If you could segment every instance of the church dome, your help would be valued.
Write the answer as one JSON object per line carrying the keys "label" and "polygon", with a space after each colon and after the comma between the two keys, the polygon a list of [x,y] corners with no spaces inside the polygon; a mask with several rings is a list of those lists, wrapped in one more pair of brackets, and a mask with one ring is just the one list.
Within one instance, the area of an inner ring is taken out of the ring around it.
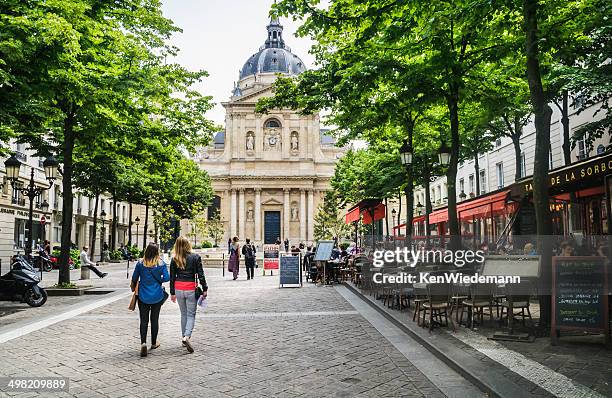
{"label": "church dome", "polygon": [[264,45],[246,61],[240,72],[240,79],[253,75],[263,73],[281,73],[289,75],[298,75],[306,70],[303,61],[296,55],[292,53],[290,48],[286,46],[282,36],[283,28],[277,19],[272,19],[270,23],[267,27],[268,37]]}

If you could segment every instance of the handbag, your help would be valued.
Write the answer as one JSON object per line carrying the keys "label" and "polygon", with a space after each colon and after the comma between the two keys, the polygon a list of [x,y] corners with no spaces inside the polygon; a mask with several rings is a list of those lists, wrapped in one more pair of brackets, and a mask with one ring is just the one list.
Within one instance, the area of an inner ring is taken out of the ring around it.
{"label": "handbag", "polygon": [[137,301],[138,299],[138,295],[139,281],[137,281],[132,295],[131,298],[130,302],[128,306],[128,310],[133,311],[135,310]]}
{"label": "handbag", "polygon": [[166,290],[163,286],[163,282],[156,277],[155,275],[149,268],[145,267],[149,272],[154,279],[159,283],[162,289],[163,297],[161,304],[162,305],[165,303],[169,296],[169,295]]}
{"label": "handbag", "polygon": [[196,287],[195,288],[195,294],[196,302],[198,301],[200,297],[203,293],[203,291],[200,285],[199,284],[199,279],[197,271],[196,265],[194,265],[194,278]]}

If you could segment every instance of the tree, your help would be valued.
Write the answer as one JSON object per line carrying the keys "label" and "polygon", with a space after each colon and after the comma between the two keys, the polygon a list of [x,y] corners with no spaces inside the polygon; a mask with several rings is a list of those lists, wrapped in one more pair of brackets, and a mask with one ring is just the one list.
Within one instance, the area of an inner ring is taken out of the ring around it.
{"label": "tree", "polygon": [[[156,140],[162,146],[191,145],[202,142],[203,132],[209,132],[212,124],[201,116],[210,106],[209,99],[191,90],[190,86],[205,76],[205,72],[190,72],[178,65],[166,63],[167,56],[175,54],[176,49],[166,44],[168,37],[179,29],[161,14],[159,0],[146,0],[131,2],[63,0],[51,2],[26,3],[14,1],[1,9],[5,35],[1,41],[13,43],[6,53],[19,47],[19,55],[6,57],[12,61],[11,68],[2,69],[2,78],[12,84],[4,88],[0,98],[18,101],[2,117],[9,120],[11,132],[19,142],[27,143],[39,155],[55,153],[62,164],[63,213],[59,283],[69,283],[68,261],[72,221],[73,176],[75,147],[91,147],[102,138],[119,145],[131,140],[137,141]],[[0,59],[6,58],[3,50]]]}
{"label": "tree", "polygon": [[327,191],[324,201],[319,207],[314,219],[314,236],[315,240],[333,240],[337,242],[342,238],[349,236],[351,231],[350,226],[346,224],[344,219],[339,212],[339,203],[333,191]]}
{"label": "tree", "polygon": [[225,232],[224,223],[220,218],[220,216],[217,212],[213,217],[206,221],[205,228],[207,235],[213,240],[215,248],[219,246],[219,243]]}

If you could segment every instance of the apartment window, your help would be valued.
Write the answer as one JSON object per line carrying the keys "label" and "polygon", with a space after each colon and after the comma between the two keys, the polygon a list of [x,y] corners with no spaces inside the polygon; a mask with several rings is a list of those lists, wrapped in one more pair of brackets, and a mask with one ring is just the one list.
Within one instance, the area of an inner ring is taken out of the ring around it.
{"label": "apartment window", "polygon": [[486,177],[486,173],[485,170],[480,170],[479,173],[480,188],[480,192],[481,194],[485,194],[487,191]]}
{"label": "apartment window", "polygon": [[81,214],[82,210],[82,196],[83,195],[79,194],[77,196],[77,203],[76,207],[77,211],[77,214]]}
{"label": "apartment window", "polygon": [[526,160],[525,153],[523,152],[521,152],[520,165],[520,172],[519,176],[522,178],[526,176]]}
{"label": "apartment window", "polygon": [[585,96],[580,94],[574,97],[574,109],[580,109],[584,106],[585,100]]}
{"label": "apartment window", "polygon": [[61,238],[62,230],[61,226],[54,226],[53,231],[53,238],[54,242],[61,242]]}
{"label": "apartment window", "polygon": [[500,189],[504,187],[504,179],[503,162],[501,162],[496,164],[497,185],[497,188]]}
{"label": "apartment window", "polygon": [[431,191],[431,196],[430,200],[434,203],[436,202],[436,198],[435,193],[436,193],[434,188],[432,188]]}
{"label": "apartment window", "polygon": [[459,189],[460,193],[463,192],[465,193],[465,183],[463,178],[462,177],[459,181]]}
{"label": "apartment window", "polygon": [[474,176],[473,174],[469,176],[469,188],[470,194],[475,194],[475,183]]}
{"label": "apartment window", "polygon": [[122,219],[124,224],[126,224],[126,208],[125,204],[122,208],[122,215],[123,215]]}
{"label": "apartment window", "polygon": [[103,200],[102,198],[100,201],[100,208],[99,213],[101,213],[104,209],[104,212],[108,214],[106,211],[105,202],[104,198]]}
{"label": "apartment window", "polygon": [[498,138],[495,143],[495,147],[497,148],[501,146],[502,142],[501,138]]}
{"label": "apartment window", "polygon": [[577,142],[577,156],[578,160],[583,160],[587,158],[588,154],[586,148],[586,143],[585,138],[587,137],[584,137],[578,141]]}
{"label": "apartment window", "polygon": [[24,206],[25,204],[25,199],[23,195],[22,194],[21,190],[23,187],[23,183],[16,182],[12,192],[12,203],[17,205]]}
{"label": "apartment window", "polygon": [[438,193],[438,200],[441,202],[443,198],[442,197],[442,187],[440,186],[437,187]]}

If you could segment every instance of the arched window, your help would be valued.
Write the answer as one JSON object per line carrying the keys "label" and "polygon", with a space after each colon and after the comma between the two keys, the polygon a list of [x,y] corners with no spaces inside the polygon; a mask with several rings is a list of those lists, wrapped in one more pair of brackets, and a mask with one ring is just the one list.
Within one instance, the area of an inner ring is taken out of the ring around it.
{"label": "arched window", "polygon": [[280,122],[276,119],[270,119],[266,121],[264,125],[265,128],[280,128],[281,126]]}
{"label": "arched window", "polygon": [[208,221],[213,219],[219,214],[220,214],[221,203],[221,199],[219,196],[215,195],[212,200],[212,202],[210,206],[208,206],[207,217]]}

